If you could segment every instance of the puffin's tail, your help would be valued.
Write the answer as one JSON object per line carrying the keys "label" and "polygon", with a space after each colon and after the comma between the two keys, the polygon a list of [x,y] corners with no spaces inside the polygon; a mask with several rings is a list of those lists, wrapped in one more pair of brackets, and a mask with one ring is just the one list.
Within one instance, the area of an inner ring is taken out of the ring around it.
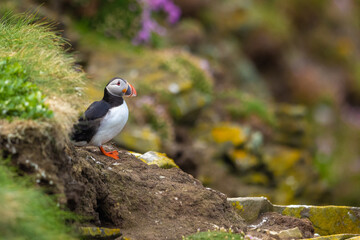
{"label": "puffin's tail", "polygon": [[97,129],[97,125],[96,120],[85,120],[81,117],[76,125],[75,123],[74,125],[71,134],[70,133],[70,138],[75,145],[82,146],[90,142],[92,138],[95,134]]}

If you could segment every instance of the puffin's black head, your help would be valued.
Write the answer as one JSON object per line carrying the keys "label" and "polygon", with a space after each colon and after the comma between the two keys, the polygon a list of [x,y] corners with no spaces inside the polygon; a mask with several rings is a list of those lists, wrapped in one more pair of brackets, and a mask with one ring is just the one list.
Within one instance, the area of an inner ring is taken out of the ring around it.
{"label": "puffin's black head", "polygon": [[116,77],[112,79],[111,79],[105,88],[110,94],[116,96],[121,97],[125,96],[126,97],[133,97],[137,95],[135,88],[129,83],[125,80],[121,78],[117,77]]}

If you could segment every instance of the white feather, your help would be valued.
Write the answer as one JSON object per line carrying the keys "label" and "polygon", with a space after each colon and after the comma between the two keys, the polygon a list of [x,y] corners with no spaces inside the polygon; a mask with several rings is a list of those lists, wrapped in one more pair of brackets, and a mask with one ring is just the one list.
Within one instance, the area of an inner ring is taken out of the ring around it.
{"label": "white feather", "polygon": [[124,101],[122,105],[110,109],[102,121],[101,120],[100,126],[96,134],[94,135],[89,144],[97,146],[100,146],[105,143],[109,141],[119,134],[125,125],[128,119],[129,112],[128,109],[126,102]]}

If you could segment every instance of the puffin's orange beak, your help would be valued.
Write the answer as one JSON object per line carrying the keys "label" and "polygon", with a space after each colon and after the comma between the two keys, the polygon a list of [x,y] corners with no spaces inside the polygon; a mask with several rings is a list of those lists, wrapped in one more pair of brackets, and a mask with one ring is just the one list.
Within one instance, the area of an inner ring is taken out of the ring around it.
{"label": "puffin's orange beak", "polygon": [[125,96],[129,97],[133,97],[137,96],[137,93],[134,87],[129,83],[128,82],[128,87],[124,95]]}

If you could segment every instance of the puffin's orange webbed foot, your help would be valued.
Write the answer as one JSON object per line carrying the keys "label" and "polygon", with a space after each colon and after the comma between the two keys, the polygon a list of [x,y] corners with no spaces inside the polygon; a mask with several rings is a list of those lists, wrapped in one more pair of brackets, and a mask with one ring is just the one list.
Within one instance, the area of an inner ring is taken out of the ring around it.
{"label": "puffin's orange webbed foot", "polygon": [[117,160],[119,159],[119,153],[118,151],[114,151],[106,152],[102,146],[98,148],[101,150],[100,151],[105,155],[114,159]]}

